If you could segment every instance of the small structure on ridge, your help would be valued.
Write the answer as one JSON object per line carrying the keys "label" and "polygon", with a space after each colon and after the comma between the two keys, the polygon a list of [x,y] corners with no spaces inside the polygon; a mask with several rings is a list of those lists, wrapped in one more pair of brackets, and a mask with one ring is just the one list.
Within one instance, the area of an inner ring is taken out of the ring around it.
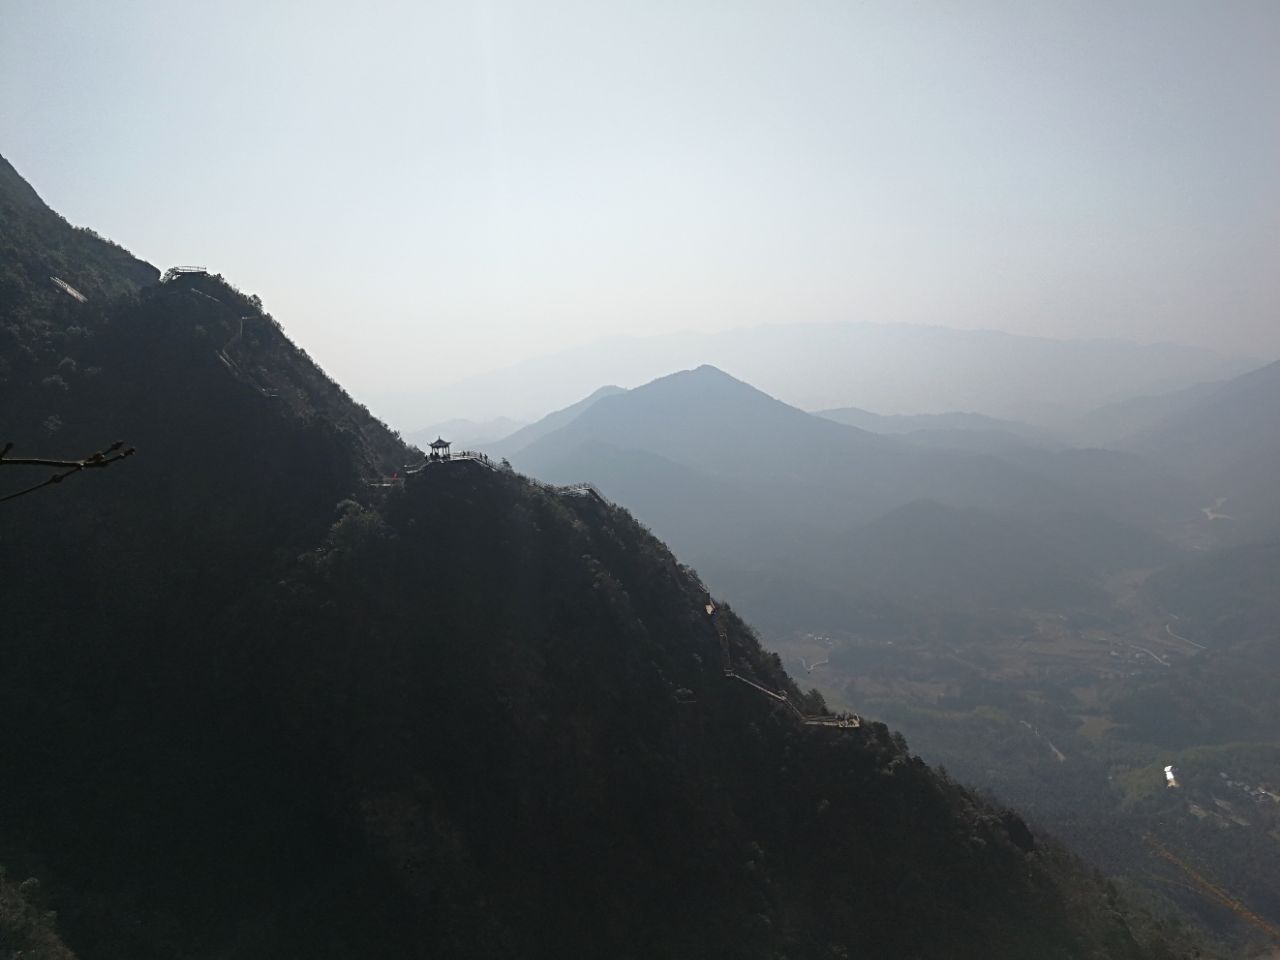
{"label": "small structure on ridge", "polygon": [[430,450],[429,459],[436,460],[446,460],[451,458],[451,443],[438,436],[437,439],[429,444]]}

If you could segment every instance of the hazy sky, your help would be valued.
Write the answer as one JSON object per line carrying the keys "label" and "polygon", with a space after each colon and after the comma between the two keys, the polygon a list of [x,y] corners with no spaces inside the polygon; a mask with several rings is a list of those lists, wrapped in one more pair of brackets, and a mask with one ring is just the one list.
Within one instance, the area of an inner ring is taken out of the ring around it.
{"label": "hazy sky", "polygon": [[906,320],[1053,335],[1175,340],[1280,356],[1280,1],[1051,2],[583,0],[357,3],[0,0],[0,149],[53,207],[159,265],[202,263],[257,294],[310,353],[358,395],[460,376],[609,333],[706,329],[798,320]]}

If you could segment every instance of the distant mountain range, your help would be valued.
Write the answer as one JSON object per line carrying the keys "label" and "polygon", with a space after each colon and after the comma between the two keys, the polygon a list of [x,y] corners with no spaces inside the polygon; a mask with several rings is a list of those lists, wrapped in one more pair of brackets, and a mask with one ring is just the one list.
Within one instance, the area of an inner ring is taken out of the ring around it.
{"label": "distant mountain range", "polygon": [[998,454],[1019,448],[1061,446],[1060,442],[1050,430],[1024,423],[967,412],[888,415],[873,413],[854,406],[816,412],[818,416],[880,434],[900,436],[918,445]]}
{"label": "distant mountain range", "polygon": [[933,416],[883,416],[856,409],[807,414],[708,365],[671,375],[628,391],[607,387],[523,430],[498,445],[519,469],[559,482],[591,480],[667,538],[764,625],[780,629],[865,623],[867,612],[936,605],[1098,604],[1098,587],[1108,575],[1127,568],[1155,569],[1177,558],[1180,547],[1266,539],[1280,527],[1280,363],[1225,381],[1131,403],[1116,425],[1148,424],[1112,449],[1065,447],[1030,425],[968,413]]}
{"label": "distant mountain range", "polygon": [[968,412],[950,412],[937,414],[899,415],[878,414],[855,407],[815,411],[818,416],[872,432],[886,434],[905,434],[921,431],[948,431],[1003,432],[1033,440],[1039,440],[1045,431],[1032,425]]}
{"label": "distant mountain range", "polygon": [[1084,414],[1066,426],[1065,430],[1078,445],[1091,446],[1112,446],[1153,427],[1164,420],[1193,406],[1220,389],[1223,380],[1197,383],[1168,392],[1130,397],[1121,401],[1105,404]]}
{"label": "distant mountain range", "polygon": [[1214,512],[1222,516],[1220,522],[1230,527],[1230,539],[1240,541],[1280,535],[1280,361],[1195,394],[1191,401],[1178,404],[1159,421],[1122,440],[1117,446],[1140,454],[1207,490],[1219,504]]}
{"label": "distant mountain range", "polygon": [[[1174,551],[1167,539],[1200,522],[1204,494],[1195,483],[1168,473],[1137,454],[1119,451],[1055,449],[1020,439],[1002,454],[914,443],[910,432],[883,436],[796,409],[708,365],[628,390],[595,395],[527,429],[536,439],[509,452],[515,467],[552,481],[592,480],[722,583],[741,585],[743,606],[762,622],[778,624],[769,600],[796,570],[806,570],[805,589],[853,599],[853,606],[904,599],[967,606],[998,596],[1004,601],[1073,603],[1096,597],[1098,575],[1125,565],[1163,562]],[[962,563],[964,541],[985,559]],[[861,415],[861,422],[880,425],[887,419]],[[968,417],[968,424],[986,428],[986,418]],[[849,606],[823,601],[829,612]],[[958,431],[983,437],[993,431]]]}
{"label": "distant mountain range", "polygon": [[370,397],[376,406],[411,427],[427,418],[507,416],[529,420],[577,401],[605,382],[632,388],[674,370],[712,364],[799,408],[815,411],[854,406],[887,414],[914,414],[966,410],[996,418],[1052,426],[1066,425],[1101,405],[1235,376],[1259,365],[1253,358],[1224,356],[1204,349],[1164,344],[1143,345],[1119,340],[1072,341],[938,327],[860,322],[783,324],[722,332],[605,339],[425,392]]}

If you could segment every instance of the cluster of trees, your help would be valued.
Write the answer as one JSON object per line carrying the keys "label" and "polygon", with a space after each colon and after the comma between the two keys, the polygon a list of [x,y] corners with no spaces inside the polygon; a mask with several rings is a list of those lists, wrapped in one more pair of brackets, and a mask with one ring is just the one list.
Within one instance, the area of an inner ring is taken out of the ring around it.
{"label": "cluster of trees", "polygon": [[0,953],[7,957],[22,958],[26,960],[74,960],[74,956],[57,935],[57,912],[40,909],[40,883],[35,877],[29,877],[17,883],[9,879],[3,867],[0,867]]}

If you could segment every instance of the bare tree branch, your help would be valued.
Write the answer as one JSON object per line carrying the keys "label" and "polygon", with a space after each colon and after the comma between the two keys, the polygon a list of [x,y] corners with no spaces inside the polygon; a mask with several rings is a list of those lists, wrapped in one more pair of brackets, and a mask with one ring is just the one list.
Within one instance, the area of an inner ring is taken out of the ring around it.
{"label": "bare tree branch", "polygon": [[0,451],[0,467],[11,466],[41,466],[57,468],[58,472],[52,473],[43,481],[21,490],[0,497],[0,503],[12,500],[48,486],[60,483],[67,477],[86,469],[103,469],[134,454],[136,450],[132,447],[126,447],[123,441],[117,441],[109,447],[78,460],[68,460],[41,458],[7,458],[8,453],[15,445],[11,442],[6,443]]}

